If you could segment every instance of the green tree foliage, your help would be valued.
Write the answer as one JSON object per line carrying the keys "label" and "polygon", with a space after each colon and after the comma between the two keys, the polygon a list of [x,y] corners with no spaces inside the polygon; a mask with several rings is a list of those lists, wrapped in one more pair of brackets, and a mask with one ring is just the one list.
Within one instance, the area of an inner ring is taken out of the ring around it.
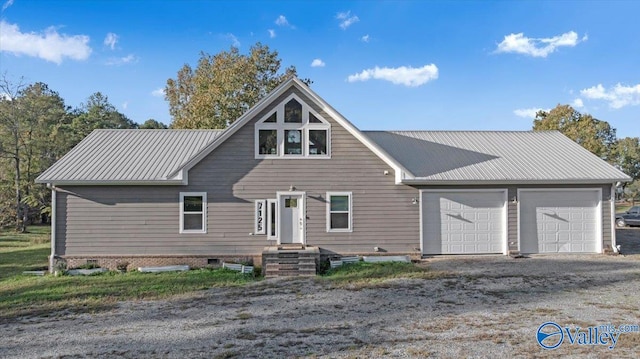
{"label": "green tree foliage", "polygon": [[167,126],[162,123],[157,121],[154,119],[148,119],[148,120],[143,123],[143,124],[138,127],[141,129],[167,129]]}
{"label": "green tree foliage", "polygon": [[107,97],[98,92],[90,96],[86,103],[78,109],[72,109],[66,106],[63,99],[44,83],[26,84],[21,80],[16,83],[9,80],[5,74],[0,80],[0,148],[0,228],[11,225],[23,232],[27,224],[37,220],[41,214],[50,212],[50,192],[45,186],[35,183],[35,178],[66,153],[91,131],[98,128],[137,128],[138,125],[119,112],[108,101]]}
{"label": "green tree foliage", "polygon": [[635,201],[640,197],[640,180],[635,180],[635,181],[627,185],[625,189],[625,193],[627,193],[628,197],[631,201],[632,202],[632,206],[635,205]]}
{"label": "green tree foliage", "polygon": [[79,141],[85,137],[95,129],[129,129],[138,128],[138,124],[129,119],[123,114],[117,111],[115,107],[108,101],[108,97],[99,92],[90,95],[87,100],[75,114],[71,124],[71,128],[76,140]]}
{"label": "green tree foliage", "polygon": [[583,114],[577,111],[569,105],[558,105],[548,112],[539,110],[533,122],[533,130],[539,131],[544,130],[557,130],[596,155],[611,163],[615,163],[615,156],[613,153],[614,146],[616,142],[616,131],[605,121],[601,121],[588,114]]}
{"label": "green tree foliage", "polygon": [[640,179],[640,138],[636,137],[633,138],[629,137],[617,140],[614,151],[616,162],[620,169],[635,180]]}
{"label": "green tree foliage", "polygon": [[[0,166],[5,175],[0,178],[0,200],[2,207],[0,218],[0,224],[7,224],[12,218],[17,230],[24,231],[26,224],[31,217],[39,215],[42,208],[46,207],[48,191],[34,183],[35,178],[61,155],[68,150],[67,142],[59,138],[58,128],[65,125],[67,111],[63,99],[54,91],[50,90],[46,84],[36,83],[27,86],[22,83],[13,84],[5,76],[0,84],[0,90],[7,95],[0,99],[0,155],[3,159]],[[9,207],[7,203],[10,197],[13,204]],[[66,145],[62,148],[57,148],[62,144]],[[9,187],[9,176],[12,182]]]}
{"label": "green tree foliage", "polygon": [[[241,54],[237,47],[212,55],[202,52],[195,70],[186,64],[179,70],[175,79],[168,79],[165,91],[165,99],[169,102],[172,128],[189,128],[194,129],[217,128],[225,128],[238,118],[274,88],[290,76],[297,76],[295,67],[286,68],[284,73],[279,73],[281,61],[276,51],[271,51],[268,46],[258,43],[251,47],[249,54]],[[308,85],[310,80],[305,80]]]}

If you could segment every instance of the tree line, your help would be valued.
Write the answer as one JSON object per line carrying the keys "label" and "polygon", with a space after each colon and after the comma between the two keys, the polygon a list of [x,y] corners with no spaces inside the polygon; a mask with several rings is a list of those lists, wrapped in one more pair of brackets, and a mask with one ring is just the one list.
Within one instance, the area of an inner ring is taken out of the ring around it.
{"label": "tree line", "polygon": [[628,198],[632,201],[640,195],[640,138],[634,137],[617,138],[615,129],[608,122],[599,120],[588,114],[581,113],[569,105],[559,105],[548,111],[538,111],[533,122],[533,131],[550,130],[557,130],[599,157],[613,165],[631,177],[633,181],[628,183],[620,183],[620,189],[619,198]]}
{"label": "tree line", "polygon": [[100,128],[111,129],[166,128],[163,124],[151,119],[140,125],[128,118],[117,110],[102,93],[97,92],[89,96],[85,102],[75,109],[66,105],[64,99],[46,84],[41,82],[26,84],[22,78],[13,82],[5,72],[0,81],[0,227],[14,226],[18,231],[23,231],[28,223],[38,222],[50,214],[50,191],[44,186],[34,182],[36,177],[60,158],[92,131]]}
{"label": "tree line", "polygon": [[[18,231],[24,231],[27,224],[44,220],[50,215],[50,191],[43,185],[33,183],[35,178],[95,129],[163,129],[168,127],[152,118],[140,125],[120,113],[108,100],[107,96],[99,92],[92,94],[77,108],[68,107],[59,94],[41,82],[27,84],[23,80],[11,81],[5,73],[0,80],[0,227],[14,226]],[[270,50],[268,46],[257,43],[245,55],[235,48],[212,55],[202,52],[195,69],[186,64],[178,70],[176,77],[166,80],[165,99],[168,103],[171,120],[170,128],[182,129],[225,128],[277,86],[291,76],[298,76],[294,66],[281,70],[281,60],[276,51]],[[635,197],[640,187],[640,145],[638,137],[618,139],[614,128],[608,123],[579,112],[568,105],[559,105],[551,111],[539,111],[533,122],[533,130],[558,130],[593,153],[619,168],[636,181],[624,187],[627,193]],[[310,85],[312,81],[304,78],[304,84]]]}

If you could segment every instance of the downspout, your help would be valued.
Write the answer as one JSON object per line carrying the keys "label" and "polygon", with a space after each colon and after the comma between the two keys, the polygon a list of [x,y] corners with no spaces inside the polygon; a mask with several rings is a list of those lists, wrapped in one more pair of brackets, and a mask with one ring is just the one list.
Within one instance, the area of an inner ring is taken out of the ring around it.
{"label": "downspout", "polygon": [[615,212],[615,199],[616,185],[614,182],[611,187],[611,194],[610,199],[611,203],[610,207],[611,221],[611,239],[613,253],[619,253],[616,243]]}
{"label": "downspout", "polygon": [[56,249],[56,209],[57,205],[56,200],[56,188],[51,184],[46,185],[52,190],[51,199],[51,252],[49,260],[49,272],[53,274],[55,261],[56,252],[55,247]]}

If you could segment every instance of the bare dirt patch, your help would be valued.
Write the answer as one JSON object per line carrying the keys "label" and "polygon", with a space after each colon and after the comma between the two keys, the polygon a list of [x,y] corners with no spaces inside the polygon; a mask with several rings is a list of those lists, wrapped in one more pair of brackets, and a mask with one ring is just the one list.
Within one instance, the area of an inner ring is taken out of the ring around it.
{"label": "bare dirt patch", "polygon": [[446,257],[431,259],[422,264],[436,271],[451,274],[446,277],[394,279],[373,287],[339,288],[325,281],[311,278],[268,280],[237,288],[213,289],[169,300],[124,302],[107,312],[57,315],[46,317],[32,317],[0,324],[0,357],[32,358],[49,357],[66,357],[137,358],[141,357],[186,358],[338,357],[343,358],[381,357],[559,357],[636,357],[640,343],[640,333],[622,334],[618,344],[612,351],[603,346],[581,346],[565,343],[553,351],[545,351],[536,342],[536,330],[543,322],[554,321],[561,325],[586,327],[604,324],[639,324],[640,256],[556,255],[517,259],[498,256],[476,257]]}

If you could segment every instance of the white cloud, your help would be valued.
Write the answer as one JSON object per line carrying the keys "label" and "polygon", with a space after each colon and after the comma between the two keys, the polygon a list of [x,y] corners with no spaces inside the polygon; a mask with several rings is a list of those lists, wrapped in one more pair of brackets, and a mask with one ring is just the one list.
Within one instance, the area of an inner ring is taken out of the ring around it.
{"label": "white cloud", "polygon": [[438,78],[438,69],[435,63],[418,68],[408,67],[403,66],[396,68],[391,68],[385,67],[381,68],[377,66],[372,69],[366,69],[359,73],[348,76],[347,82],[366,81],[372,79],[376,79],[389,81],[395,84],[399,84],[411,87],[416,87]]}
{"label": "white cloud", "polygon": [[113,33],[108,33],[105,38],[104,41],[104,45],[108,47],[112,50],[114,50],[119,37],[117,34]]}
{"label": "white cloud", "polygon": [[311,64],[311,67],[324,67],[325,65],[325,64],[321,59],[317,58],[313,60]]}
{"label": "white cloud", "polygon": [[607,101],[612,109],[617,109],[628,106],[640,105],[640,84],[633,86],[625,86],[619,83],[612,88],[606,89],[600,84],[580,91],[581,95],[589,99],[602,100]]}
{"label": "white cloud", "polygon": [[534,119],[536,117],[536,113],[540,111],[546,111],[546,112],[550,111],[549,109],[535,108],[527,108],[523,109],[517,109],[513,111],[514,114],[519,117]]}
{"label": "white cloud", "polygon": [[115,65],[122,65],[126,64],[137,63],[139,59],[135,55],[131,54],[127,55],[128,56],[117,58],[111,58],[107,60],[106,65],[112,66]]}
{"label": "white cloud", "polygon": [[336,19],[340,20],[340,22],[339,26],[344,30],[345,30],[353,24],[359,21],[359,17],[355,15],[351,16],[351,11],[346,11],[348,12],[342,12],[338,13],[337,12]]}
{"label": "white cloud", "polygon": [[12,53],[15,55],[25,55],[33,57],[37,57],[60,65],[65,58],[69,58],[75,60],[86,60],[90,55],[92,50],[88,45],[90,38],[85,35],[73,35],[59,34],[54,27],[50,27],[42,33],[22,33],[17,25],[8,23],[1,19],[0,24],[0,51]]}
{"label": "white cloud", "polygon": [[156,89],[151,92],[151,95],[155,97],[164,97],[165,93],[165,89],[162,87]]}
{"label": "white cloud", "polygon": [[229,34],[224,35],[224,38],[231,41],[232,42],[232,46],[236,47],[240,47],[241,45],[241,44],[237,37],[231,33],[227,33]]}
{"label": "white cloud", "polygon": [[512,34],[505,36],[503,41],[499,43],[495,52],[500,53],[518,53],[528,55],[534,57],[546,57],[560,47],[564,46],[573,47],[579,43],[587,40],[589,36],[585,35],[580,39],[578,37],[578,33],[571,31],[560,35],[549,38],[531,38],[525,37],[523,33]]}
{"label": "white cloud", "polygon": [[8,8],[13,5],[14,1],[15,0],[8,0],[3,4],[2,9],[2,11],[4,11]]}
{"label": "white cloud", "polygon": [[577,98],[572,102],[571,106],[577,109],[584,107],[584,104],[582,99],[581,98]]}
{"label": "white cloud", "polygon": [[368,35],[365,35],[361,37],[361,41],[366,42],[364,43],[369,43],[370,41],[370,35],[366,34]]}
{"label": "white cloud", "polygon": [[285,27],[290,26],[290,25],[288,21],[284,15],[279,15],[275,22],[276,25]]}
{"label": "white cloud", "polygon": [[122,109],[125,110],[128,108],[128,101],[125,101],[122,105]]}
{"label": "white cloud", "polygon": [[268,31],[270,38],[274,38],[276,37],[276,33],[275,30],[271,29],[266,30]]}

